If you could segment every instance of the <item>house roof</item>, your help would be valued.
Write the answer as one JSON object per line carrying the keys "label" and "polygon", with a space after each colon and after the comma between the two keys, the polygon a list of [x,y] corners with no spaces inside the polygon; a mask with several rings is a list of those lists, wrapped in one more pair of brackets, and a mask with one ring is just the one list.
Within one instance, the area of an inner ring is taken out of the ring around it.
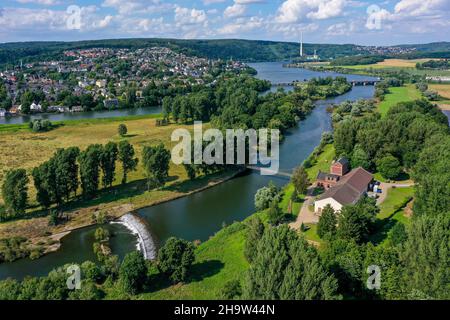
{"label": "house roof", "polygon": [[339,158],[336,162],[336,163],[340,163],[342,165],[349,165],[349,160],[347,158],[343,157],[341,158]]}
{"label": "house roof", "polygon": [[322,200],[328,198],[332,198],[338,202],[343,205],[356,203],[359,199],[361,194],[366,191],[368,184],[372,181],[373,177],[371,173],[368,172],[361,167],[354,169],[342,178],[335,186],[329,189],[323,194],[319,198],[318,200]]}
{"label": "house roof", "polygon": [[317,176],[317,180],[327,180],[327,177],[334,178],[332,179],[337,180],[341,177],[338,175],[337,175],[320,171],[319,171]]}

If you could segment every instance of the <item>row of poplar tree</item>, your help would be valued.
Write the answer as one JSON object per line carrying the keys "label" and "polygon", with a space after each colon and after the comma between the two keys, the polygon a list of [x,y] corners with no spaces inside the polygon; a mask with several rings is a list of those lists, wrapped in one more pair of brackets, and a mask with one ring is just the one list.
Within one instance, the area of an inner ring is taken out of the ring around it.
{"label": "row of poplar tree", "polygon": [[[34,168],[31,173],[36,191],[36,200],[44,208],[49,208],[53,205],[61,206],[70,200],[73,196],[77,197],[77,191],[81,185],[82,198],[88,200],[96,197],[101,185],[105,188],[111,187],[116,178],[116,167],[119,163],[122,168],[122,184],[126,184],[129,173],[137,169],[138,159],[135,155],[134,147],[128,141],[124,140],[118,143],[110,142],[105,145],[97,144],[92,144],[82,151],[77,147],[72,147],[58,150],[49,160]],[[2,187],[2,194],[5,204],[5,209],[0,215],[0,220],[5,220],[18,217],[24,214],[27,207],[29,178],[25,169],[14,169],[6,173]],[[162,144],[156,146],[145,146],[142,155],[142,162],[147,180],[148,189],[163,186],[168,176],[170,153]]]}

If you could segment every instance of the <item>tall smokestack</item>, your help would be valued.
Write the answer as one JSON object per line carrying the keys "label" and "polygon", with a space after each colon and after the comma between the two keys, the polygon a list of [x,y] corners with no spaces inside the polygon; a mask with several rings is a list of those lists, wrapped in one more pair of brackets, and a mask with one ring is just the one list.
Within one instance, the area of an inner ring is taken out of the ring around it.
{"label": "tall smokestack", "polygon": [[303,32],[301,32],[300,47],[300,57],[303,57]]}

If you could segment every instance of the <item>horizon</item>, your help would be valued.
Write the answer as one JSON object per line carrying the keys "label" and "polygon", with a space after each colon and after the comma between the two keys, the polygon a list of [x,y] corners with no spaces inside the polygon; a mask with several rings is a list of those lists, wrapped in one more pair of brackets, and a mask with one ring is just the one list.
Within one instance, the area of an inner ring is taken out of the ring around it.
{"label": "horizon", "polygon": [[189,2],[176,0],[131,0],[127,1],[113,0],[4,0],[0,10],[0,43],[40,41],[62,41],[67,42],[96,40],[150,38],[206,40],[233,39],[284,42],[299,42],[302,31],[305,43],[320,44],[353,44],[365,46],[389,46],[446,42],[450,40],[443,30],[450,29],[450,2],[445,0],[370,0],[366,1],[352,0],[280,0],[276,1],[258,0],[194,0]]}
{"label": "horizon", "polygon": [[[193,41],[259,41],[263,42],[286,43],[299,44],[299,41],[277,40],[256,39],[238,38],[180,38],[158,37],[119,37],[117,38],[106,38],[90,39],[68,40],[32,40],[18,41],[0,42],[0,45],[14,44],[33,43],[70,43],[98,41],[121,40],[152,40],[156,39],[160,40]],[[355,43],[344,43],[322,42],[303,42],[304,45],[347,45],[364,46],[368,47],[372,46],[379,47],[393,47],[411,45],[426,45],[438,43],[450,43],[450,40],[437,40],[439,41],[425,42],[421,42],[401,43],[386,45],[375,45]]]}

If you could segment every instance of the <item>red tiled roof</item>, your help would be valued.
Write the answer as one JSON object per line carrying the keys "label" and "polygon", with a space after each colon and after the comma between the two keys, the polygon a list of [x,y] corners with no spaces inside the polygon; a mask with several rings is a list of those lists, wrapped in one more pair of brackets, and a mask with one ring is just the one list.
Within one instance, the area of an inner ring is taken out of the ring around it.
{"label": "red tiled roof", "polygon": [[356,203],[359,199],[362,193],[367,191],[368,184],[372,181],[373,175],[365,170],[361,167],[354,169],[342,178],[336,185],[328,190],[317,199],[320,200],[328,198],[332,198],[338,202],[343,205]]}

